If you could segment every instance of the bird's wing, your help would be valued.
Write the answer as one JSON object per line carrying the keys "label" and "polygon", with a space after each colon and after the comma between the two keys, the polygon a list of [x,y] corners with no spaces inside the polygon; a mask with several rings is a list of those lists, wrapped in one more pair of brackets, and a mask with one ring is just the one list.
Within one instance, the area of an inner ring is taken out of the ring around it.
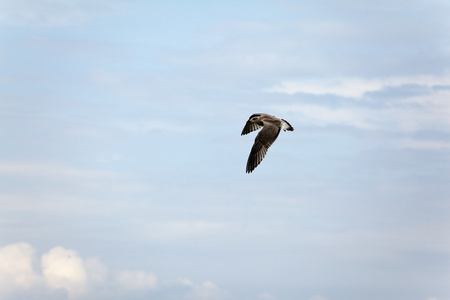
{"label": "bird's wing", "polygon": [[265,156],[269,147],[270,147],[277,138],[280,132],[281,128],[275,125],[269,123],[265,123],[263,128],[258,134],[255,139],[255,141],[250,153],[247,163],[246,170],[247,173],[251,173],[261,162]]}
{"label": "bird's wing", "polygon": [[257,130],[263,126],[253,122],[247,121],[242,131],[241,135],[245,135],[253,131]]}

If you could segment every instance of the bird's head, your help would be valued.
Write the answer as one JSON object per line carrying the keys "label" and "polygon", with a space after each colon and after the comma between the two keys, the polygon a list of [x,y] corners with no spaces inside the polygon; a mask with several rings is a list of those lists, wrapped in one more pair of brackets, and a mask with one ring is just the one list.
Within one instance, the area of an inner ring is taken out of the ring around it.
{"label": "bird's head", "polygon": [[254,114],[252,115],[251,115],[248,121],[249,122],[259,124],[257,125],[263,126],[264,124],[262,120],[262,118],[263,114]]}
{"label": "bird's head", "polygon": [[252,122],[257,123],[260,121],[261,115],[262,114],[255,114],[251,115],[248,121]]}

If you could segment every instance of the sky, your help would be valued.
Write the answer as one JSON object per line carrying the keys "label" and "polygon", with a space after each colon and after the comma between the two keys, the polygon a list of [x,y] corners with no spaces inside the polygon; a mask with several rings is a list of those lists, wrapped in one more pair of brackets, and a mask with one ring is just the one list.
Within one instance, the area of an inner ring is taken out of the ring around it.
{"label": "sky", "polygon": [[[450,3],[445,0],[404,0],[356,1],[350,0],[246,1],[0,0],[0,298],[8,300],[148,299],[169,300],[450,300]],[[287,120],[296,130],[281,133],[253,174],[245,174],[245,165],[256,134],[239,135],[252,113],[268,113]]]}

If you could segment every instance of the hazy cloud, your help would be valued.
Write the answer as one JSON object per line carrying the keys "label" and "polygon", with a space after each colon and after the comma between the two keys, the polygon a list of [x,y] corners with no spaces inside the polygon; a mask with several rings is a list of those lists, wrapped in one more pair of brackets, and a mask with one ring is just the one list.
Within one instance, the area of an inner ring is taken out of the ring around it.
{"label": "hazy cloud", "polygon": [[123,286],[131,290],[153,289],[157,287],[158,278],[154,274],[142,271],[121,271],[117,276],[118,282]]}
{"label": "hazy cloud", "polygon": [[270,293],[266,292],[262,292],[264,293],[259,294],[257,299],[260,300],[278,300],[279,298],[275,296]]}
{"label": "hazy cloud", "polygon": [[14,1],[2,0],[0,3],[0,22],[16,25],[27,26],[64,26],[78,24],[97,16],[110,12],[113,8],[114,4],[102,1],[79,1],[65,0],[61,1],[55,0],[45,0],[41,1],[25,0],[18,0]]}
{"label": "hazy cloud", "polygon": [[360,98],[369,92],[379,91],[387,88],[403,86],[404,85],[414,85],[423,86],[428,88],[432,88],[436,86],[445,86],[450,87],[450,76],[445,76],[441,77],[435,76],[413,76],[409,77],[392,77],[371,79],[355,78],[345,78],[317,79],[303,79],[291,81],[286,81],[264,91],[292,94],[299,93],[318,95],[330,94],[345,97],[356,98]]}
{"label": "hazy cloud", "polygon": [[18,162],[4,161],[0,163],[0,174],[15,175],[27,177],[52,178],[55,179],[75,179],[73,178],[83,179],[116,178],[120,175],[114,172],[98,170],[88,169],[64,165],[52,162]]}
{"label": "hazy cloud", "polygon": [[374,129],[377,127],[374,123],[373,116],[370,110],[364,108],[352,107],[332,108],[320,105],[300,104],[293,104],[289,105],[272,105],[271,108],[272,109],[280,114],[286,113],[299,114],[298,120],[304,124],[308,125],[321,126],[337,125],[355,127],[359,129]]}
{"label": "hazy cloud", "polygon": [[194,300],[217,300],[222,299],[224,295],[222,291],[213,283],[209,281],[206,281],[201,284],[192,286],[192,291],[193,292],[189,293],[188,298]]}
{"label": "hazy cloud", "polygon": [[[307,87],[305,83],[304,96],[296,97],[297,103],[267,105],[278,114],[283,114],[293,122],[309,126],[318,126],[322,127],[335,125],[351,127],[363,130],[375,130],[395,132],[405,134],[429,130],[445,133],[450,133],[450,120],[448,116],[450,112],[450,104],[448,100],[450,93],[449,89],[440,89],[439,86],[449,86],[450,82],[448,78],[424,77],[423,78],[395,79],[390,81],[374,83],[372,92],[381,91],[389,86],[401,85],[409,83],[426,87],[427,92],[412,93],[393,98],[383,103],[376,94],[368,94],[369,88],[365,85],[359,92],[357,87],[355,95],[346,94],[347,90],[351,91],[352,85],[351,80],[342,86],[338,85],[329,89],[327,84]],[[436,139],[421,140],[420,137],[405,136],[402,140],[397,138],[393,142],[396,146],[400,145],[405,148],[440,149],[446,149],[449,142],[436,135]],[[305,101],[301,98],[308,98],[308,93],[330,93],[339,96],[357,97],[357,99],[345,98],[328,98],[324,95],[316,100]]]}
{"label": "hazy cloud", "polygon": [[394,142],[394,145],[399,148],[414,149],[429,150],[446,151],[450,150],[450,141],[436,140],[420,140],[408,138],[404,138],[400,139],[396,142]]}
{"label": "hazy cloud", "polygon": [[153,239],[161,241],[171,241],[189,239],[205,236],[213,236],[228,229],[230,225],[225,222],[195,220],[191,221],[177,221],[155,222],[144,220],[132,220],[131,225],[135,228],[134,232],[140,233],[144,236],[153,238]]}
{"label": "hazy cloud", "polygon": [[144,120],[142,121],[124,122],[118,125],[119,128],[133,133],[142,134],[147,134],[151,132],[158,131],[167,132],[184,133],[189,132],[193,130],[191,126],[181,125],[177,125],[174,121],[174,123],[164,121],[156,120]]}
{"label": "hazy cloud", "polygon": [[[0,0],[1,51],[0,146],[0,235],[6,239],[0,250],[0,292],[7,300],[26,299],[162,299],[303,299],[324,300],[322,295],[333,300],[351,299],[357,290],[362,300],[447,298],[448,292],[448,256],[450,113],[450,6],[447,0],[313,1],[198,1],[194,5],[188,1],[28,0]],[[255,174],[245,174],[245,163],[256,133],[246,137],[238,136],[249,114],[263,111],[287,119],[297,130],[280,136]],[[85,257],[83,253],[98,253],[100,258]]]}

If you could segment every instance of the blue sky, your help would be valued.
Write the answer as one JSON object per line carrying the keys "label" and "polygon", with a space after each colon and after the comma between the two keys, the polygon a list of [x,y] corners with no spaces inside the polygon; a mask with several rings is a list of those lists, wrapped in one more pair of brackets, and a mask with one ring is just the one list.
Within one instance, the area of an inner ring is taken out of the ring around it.
{"label": "blue sky", "polygon": [[[445,1],[153,1],[0,0],[0,138],[0,295],[2,299],[65,299],[310,300],[444,300],[450,298],[450,99],[450,5]],[[253,174],[245,174],[246,161],[256,133],[239,136],[250,114],[263,112],[287,119],[296,131],[282,133]]]}

